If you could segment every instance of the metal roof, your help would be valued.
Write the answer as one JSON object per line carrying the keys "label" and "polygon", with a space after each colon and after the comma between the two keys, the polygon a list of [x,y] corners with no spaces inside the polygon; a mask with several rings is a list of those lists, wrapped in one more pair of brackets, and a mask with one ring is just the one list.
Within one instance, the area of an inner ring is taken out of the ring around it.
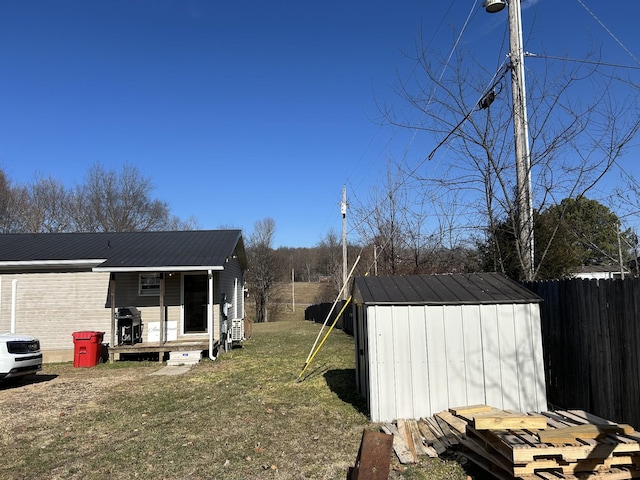
{"label": "metal roof", "polygon": [[355,303],[364,304],[388,304],[403,305],[418,304],[425,305],[488,304],[521,303],[541,302],[541,298],[521,285],[502,274],[494,273],[474,273],[472,274],[412,275],[405,276],[361,277],[355,277],[353,298]]}
{"label": "metal roof", "polygon": [[110,271],[152,270],[158,271],[177,270],[192,270],[196,267],[204,269],[221,269],[229,257],[237,252],[240,257],[241,264],[246,267],[244,247],[240,230],[202,230],[196,231],[86,233],[0,234],[0,269],[10,269],[34,267],[75,266],[89,266],[95,270]]}

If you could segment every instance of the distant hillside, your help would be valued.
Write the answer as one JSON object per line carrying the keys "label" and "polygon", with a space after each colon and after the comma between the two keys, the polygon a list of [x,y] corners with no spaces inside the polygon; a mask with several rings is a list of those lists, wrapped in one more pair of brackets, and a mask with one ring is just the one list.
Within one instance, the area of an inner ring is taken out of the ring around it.
{"label": "distant hillside", "polygon": [[[316,282],[295,282],[293,289],[291,283],[279,283],[275,285],[274,292],[270,305],[269,314],[270,321],[297,320],[303,320],[305,309],[309,306],[315,304],[321,296],[322,291],[327,288],[328,284]],[[255,317],[255,305],[251,297],[247,300],[246,307],[247,316],[252,322]],[[329,300],[323,300],[331,302],[336,298],[332,298]]]}
{"label": "distant hillside", "polygon": [[295,282],[292,288],[292,283],[282,283],[277,285],[279,301],[277,302],[282,303],[291,304],[293,299],[295,300],[295,304],[300,306],[314,304],[319,297],[321,290],[326,287],[326,284],[315,282]]}

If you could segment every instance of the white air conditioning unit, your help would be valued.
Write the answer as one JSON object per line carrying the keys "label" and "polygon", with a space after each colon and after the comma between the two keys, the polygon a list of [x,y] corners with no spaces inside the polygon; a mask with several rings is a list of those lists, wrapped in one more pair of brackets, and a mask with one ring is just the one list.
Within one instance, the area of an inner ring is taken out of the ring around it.
{"label": "white air conditioning unit", "polygon": [[244,338],[244,319],[233,318],[231,322],[231,327],[228,339],[232,342],[241,342]]}

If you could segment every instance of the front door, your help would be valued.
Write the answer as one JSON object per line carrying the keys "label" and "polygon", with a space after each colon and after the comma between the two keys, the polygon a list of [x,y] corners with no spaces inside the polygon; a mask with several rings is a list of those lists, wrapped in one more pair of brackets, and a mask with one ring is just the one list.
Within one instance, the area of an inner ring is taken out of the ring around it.
{"label": "front door", "polygon": [[208,279],[207,274],[185,274],[183,286],[184,310],[184,333],[207,333],[207,315],[208,293]]}

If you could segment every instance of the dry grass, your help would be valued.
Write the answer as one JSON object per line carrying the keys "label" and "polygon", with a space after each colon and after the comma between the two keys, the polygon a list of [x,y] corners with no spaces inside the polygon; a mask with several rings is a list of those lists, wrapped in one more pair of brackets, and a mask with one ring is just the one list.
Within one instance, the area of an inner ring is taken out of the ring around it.
{"label": "dry grass", "polygon": [[[269,310],[270,321],[289,321],[300,320],[304,318],[304,311],[308,306],[318,303],[318,298],[322,297],[322,291],[327,290],[327,284],[316,282],[296,282],[294,287],[291,283],[281,283],[276,285],[274,289],[274,299]],[[253,305],[249,301],[248,308],[250,318],[256,318],[252,313],[252,309]],[[335,298],[331,298],[330,302],[334,302]]]}
{"label": "dry grass", "polygon": [[[125,362],[77,370],[68,364],[47,365],[34,383],[0,386],[0,408],[2,418],[0,479],[119,479],[142,478],[187,479],[345,479],[348,467],[354,464],[363,428],[377,428],[367,421],[362,400],[355,391],[352,338],[339,331],[332,333],[302,383],[296,380],[319,329],[319,325],[298,320],[255,325],[252,338],[214,362],[205,360],[181,376],[149,376],[160,368],[157,364]],[[463,480],[467,476],[456,462],[424,460],[421,465],[400,472],[394,471],[392,478]]]}

